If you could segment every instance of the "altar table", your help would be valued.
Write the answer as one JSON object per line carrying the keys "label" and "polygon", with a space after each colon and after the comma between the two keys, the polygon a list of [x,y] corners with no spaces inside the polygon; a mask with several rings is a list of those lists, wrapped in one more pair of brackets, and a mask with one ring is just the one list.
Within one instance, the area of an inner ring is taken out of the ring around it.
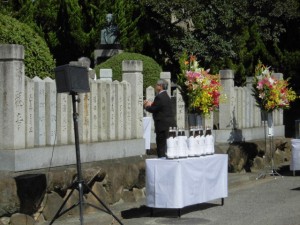
{"label": "altar table", "polygon": [[156,158],[154,159],[146,159],[146,205],[151,208],[171,208],[180,209],[186,206],[202,203],[217,199],[222,199],[222,205],[225,197],[228,196],[228,154],[215,154],[206,156],[192,158],[174,159]]}

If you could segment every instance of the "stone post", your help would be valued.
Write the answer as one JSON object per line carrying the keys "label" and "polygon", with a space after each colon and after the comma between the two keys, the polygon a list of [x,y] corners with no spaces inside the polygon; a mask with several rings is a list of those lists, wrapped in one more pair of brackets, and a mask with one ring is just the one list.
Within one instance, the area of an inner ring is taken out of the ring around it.
{"label": "stone post", "polygon": [[166,80],[168,82],[168,86],[167,91],[168,94],[171,98],[171,73],[169,72],[161,72],[160,74],[160,78]]}
{"label": "stone post", "polygon": [[[150,86],[146,88],[146,99],[153,102],[155,97],[155,91],[153,87],[151,86]],[[146,114],[145,112],[146,117],[152,117],[152,113],[148,112],[145,110]]]}
{"label": "stone post", "polygon": [[254,117],[255,109],[255,104],[254,97],[252,95],[252,91],[248,89],[248,98],[249,114],[249,127],[254,127],[254,121],[255,115]]}
{"label": "stone post", "polygon": [[254,101],[251,90],[247,89],[248,96],[247,97],[247,102],[248,108],[247,106],[248,112],[248,114],[247,115],[249,119],[247,125],[250,128],[254,126]]}
{"label": "stone post", "polygon": [[25,115],[25,95],[24,91],[25,87],[24,62],[24,46],[18,45],[2,44],[4,45],[0,45],[0,109],[3,111],[0,115],[0,149],[20,149],[25,148],[25,124],[26,120]]}
{"label": "stone post", "polygon": [[242,128],[247,128],[246,123],[249,118],[247,116],[247,110],[248,112],[247,105],[247,101],[246,103],[247,99],[248,95],[247,96],[246,89],[243,87],[241,87],[242,96],[242,100],[240,106],[243,106],[241,107],[242,109],[242,115],[241,120],[242,118]]}
{"label": "stone post", "polygon": [[124,97],[123,95],[124,107],[124,137],[125,139],[129,139],[133,138],[131,136],[132,133],[131,128],[132,123],[131,125],[132,118],[131,115],[131,87],[129,83],[125,81],[122,81],[121,83],[123,87],[123,91]]}
{"label": "stone post", "polygon": [[225,94],[227,99],[224,103],[220,103],[219,112],[220,110],[219,117],[219,128],[222,129],[231,129],[235,127],[234,121],[236,121],[236,107],[235,103],[236,99],[235,100],[234,81],[234,74],[232,70],[220,70],[221,82],[223,89],[222,94]]}
{"label": "stone post", "polygon": [[79,139],[80,143],[89,143],[91,139],[90,135],[90,93],[80,93],[78,96],[80,100],[80,102],[77,102],[77,106],[78,118]]}
{"label": "stone post", "polygon": [[112,82],[107,82],[106,85],[107,86],[106,90],[107,100],[106,104],[107,104],[108,115],[107,120],[108,126],[107,128],[108,140],[115,140],[116,136],[116,102],[115,87]]}
{"label": "stone post", "polygon": [[98,88],[98,140],[103,141],[108,140],[108,108],[106,102],[108,101],[107,98],[107,85],[106,85],[108,82],[100,80],[98,82],[97,80]]}
{"label": "stone post", "polygon": [[35,106],[34,110],[35,116],[35,122],[34,120],[35,128],[34,130],[35,134],[35,146],[37,147],[41,146],[45,146],[46,142],[46,126],[45,117],[46,113],[45,108],[45,82],[37,76],[33,78],[35,90],[34,95]]}
{"label": "stone post", "polygon": [[250,127],[256,127],[261,126],[261,114],[260,110],[256,105],[255,99],[252,95],[252,90],[254,82],[254,77],[247,77],[246,80],[246,87],[248,88],[249,94],[248,98],[249,102],[249,105],[251,109],[250,114]]}
{"label": "stone post", "polygon": [[33,148],[34,146],[34,83],[31,78],[25,77],[25,102],[26,108],[25,106],[26,124],[25,130],[26,136],[26,147],[29,148]]}
{"label": "stone post", "polygon": [[115,80],[113,83],[115,92],[115,101],[116,99],[115,106],[115,111],[116,109],[115,118],[115,123],[116,139],[119,140],[123,140],[124,138],[124,98],[123,85],[121,85],[119,81]]}
{"label": "stone post", "polygon": [[246,77],[246,87],[250,89],[248,90],[252,90],[252,88],[254,81],[254,77]]}
{"label": "stone post", "polygon": [[90,124],[91,142],[97,142],[98,140],[98,109],[99,111],[98,104],[98,84],[95,82],[91,80],[90,79],[89,85],[90,83],[90,111],[91,109],[90,116]]}
{"label": "stone post", "polygon": [[[69,118],[73,118],[71,110],[68,110],[68,98],[71,96],[69,96],[64,93],[58,93],[57,96],[57,105],[56,109],[57,113],[56,119],[57,127],[56,131],[57,133],[57,144],[61,145],[68,144],[68,136],[71,131],[68,126]],[[73,123],[71,120],[70,123]]]}
{"label": "stone post", "polygon": [[243,128],[243,120],[242,122],[243,116],[243,100],[242,102],[243,96],[243,88],[241,87],[235,87],[236,93],[236,102],[237,104],[235,110],[235,116],[233,124],[233,128],[239,128],[239,129]]}
{"label": "stone post", "polygon": [[53,145],[55,144],[56,136],[56,88],[55,81],[48,77],[44,79],[45,83],[45,88],[46,92],[45,93],[45,101],[46,115],[45,119],[46,123],[46,145]]}
{"label": "stone post", "polygon": [[143,65],[142,61],[132,60],[126,60],[122,62],[122,72],[123,70],[122,79],[125,81],[129,82],[131,86],[131,95],[132,103],[131,107],[132,114],[131,119],[132,117],[132,125],[131,129],[133,138],[143,138],[143,75],[142,73],[143,69]]}
{"label": "stone post", "polygon": [[100,80],[105,81],[112,81],[112,69],[100,69]]}

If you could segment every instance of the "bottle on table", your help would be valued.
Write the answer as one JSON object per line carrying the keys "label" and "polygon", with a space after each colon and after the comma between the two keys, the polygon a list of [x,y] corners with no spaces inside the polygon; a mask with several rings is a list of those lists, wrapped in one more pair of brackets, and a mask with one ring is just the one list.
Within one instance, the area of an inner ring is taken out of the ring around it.
{"label": "bottle on table", "polygon": [[197,141],[195,137],[194,138],[194,134],[195,128],[193,127],[190,128],[189,136],[187,140],[188,150],[188,157],[194,157],[196,155],[197,147]]}
{"label": "bottle on table", "polygon": [[177,146],[176,131],[177,130],[172,127],[169,128],[167,143],[167,151],[166,155],[167,159],[172,159],[176,158],[177,152],[176,154]]}
{"label": "bottle on table", "polygon": [[206,153],[210,155],[213,154],[214,154],[214,138],[212,134],[211,129],[210,127],[207,127],[205,135],[206,149]]}
{"label": "bottle on table", "polygon": [[201,156],[205,156],[206,154],[206,141],[204,132],[202,127],[200,127],[199,136],[199,148],[200,154]]}
{"label": "bottle on table", "polygon": [[186,158],[188,155],[187,137],[186,135],[185,137],[185,133],[183,129],[179,129],[178,132],[177,140],[177,144],[178,148],[177,149],[178,157],[181,158]]}

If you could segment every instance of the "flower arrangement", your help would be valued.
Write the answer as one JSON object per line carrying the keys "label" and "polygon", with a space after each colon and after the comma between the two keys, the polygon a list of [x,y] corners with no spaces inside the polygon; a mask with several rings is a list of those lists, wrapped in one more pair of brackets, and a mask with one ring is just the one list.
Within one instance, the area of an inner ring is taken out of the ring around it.
{"label": "flower arrangement", "polygon": [[259,61],[255,69],[255,73],[254,82],[252,90],[258,107],[262,110],[269,112],[278,109],[287,109],[290,107],[290,103],[296,100],[297,97],[295,92],[290,88],[288,88],[288,80],[280,79],[275,78],[277,77],[272,76],[272,71],[270,71],[270,67],[265,66]]}
{"label": "flower arrangement", "polygon": [[210,69],[204,71],[204,68],[200,68],[195,56],[191,55],[188,61],[185,53],[182,58],[180,63],[182,72],[178,77],[178,84],[184,100],[188,108],[189,112],[193,112],[202,114],[207,115],[212,111],[218,110],[220,101],[220,93],[221,89],[220,76],[218,75],[213,75],[209,74]]}

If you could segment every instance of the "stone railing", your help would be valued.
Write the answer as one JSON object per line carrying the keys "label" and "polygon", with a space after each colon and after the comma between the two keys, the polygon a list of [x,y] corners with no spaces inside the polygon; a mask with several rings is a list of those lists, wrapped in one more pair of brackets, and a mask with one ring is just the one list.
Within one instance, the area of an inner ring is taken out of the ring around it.
{"label": "stone railing", "polygon": [[[37,77],[30,79],[24,75],[24,47],[17,45],[0,45],[0,157],[1,161],[0,170],[22,170],[73,164],[75,160],[74,147],[74,133],[72,101],[71,95],[64,93],[57,94],[55,81],[49,78],[41,79]],[[80,103],[77,103],[79,139],[81,145],[82,157],[82,162],[88,162],[107,159],[126,157],[144,154],[143,123],[143,77],[142,72],[143,66],[141,61],[124,61],[122,65],[123,75],[123,81],[95,80],[90,79],[90,92],[79,94]]]}

